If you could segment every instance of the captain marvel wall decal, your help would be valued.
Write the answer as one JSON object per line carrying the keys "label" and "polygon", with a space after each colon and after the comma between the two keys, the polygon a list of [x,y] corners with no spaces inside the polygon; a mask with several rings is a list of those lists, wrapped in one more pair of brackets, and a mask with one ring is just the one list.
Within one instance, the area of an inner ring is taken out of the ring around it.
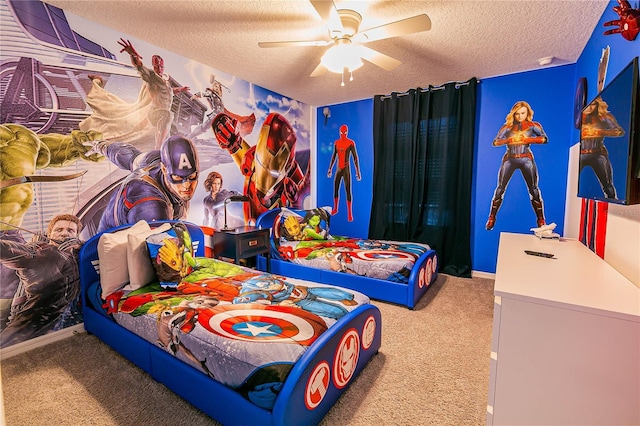
{"label": "captain marvel wall decal", "polygon": [[548,138],[541,124],[533,120],[534,112],[528,102],[520,100],[513,105],[506,117],[505,122],[501,127],[492,143],[493,147],[505,146],[506,150],[504,154],[498,171],[497,184],[491,202],[489,216],[485,226],[487,230],[492,230],[496,223],[496,216],[503,202],[504,195],[508,184],[516,170],[520,170],[522,176],[527,186],[532,207],[536,217],[536,223],[538,227],[545,225],[545,219],[543,201],[540,189],[538,185],[538,169],[530,145],[543,144],[548,143]]}

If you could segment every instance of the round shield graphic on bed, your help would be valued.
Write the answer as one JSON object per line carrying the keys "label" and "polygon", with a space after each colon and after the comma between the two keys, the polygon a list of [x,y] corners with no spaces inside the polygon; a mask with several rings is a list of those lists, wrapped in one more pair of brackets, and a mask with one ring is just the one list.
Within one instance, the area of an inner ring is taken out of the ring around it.
{"label": "round shield graphic on bed", "polygon": [[410,261],[415,261],[416,256],[410,253],[401,252],[396,250],[375,250],[371,251],[361,250],[356,250],[350,253],[351,255],[363,260],[368,261],[378,261],[382,259],[406,259]]}
{"label": "round shield graphic on bed", "polygon": [[225,305],[220,305],[200,311],[198,318],[199,323],[208,330],[217,335],[235,340],[271,343],[292,343],[307,346],[311,345],[323,332],[327,330],[327,326],[321,317],[296,307],[249,303],[235,305],[231,304]]}

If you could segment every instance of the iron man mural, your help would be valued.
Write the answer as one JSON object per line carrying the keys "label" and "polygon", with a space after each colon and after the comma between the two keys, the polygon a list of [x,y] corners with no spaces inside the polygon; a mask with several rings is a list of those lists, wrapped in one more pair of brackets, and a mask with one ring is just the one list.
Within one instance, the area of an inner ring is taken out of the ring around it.
{"label": "iron man mural", "polygon": [[303,173],[295,155],[296,144],[297,138],[294,129],[286,118],[282,114],[271,112],[264,120],[256,145],[250,147],[240,134],[238,120],[224,113],[217,114],[212,123],[212,129],[220,146],[229,152],[245,177],[244,191],[251,201],[244,206],[245,220],[246,224],[253,224],[258,216],[268,210],[278,207],[292,206],[298,201],[309,175],[309,168]]}

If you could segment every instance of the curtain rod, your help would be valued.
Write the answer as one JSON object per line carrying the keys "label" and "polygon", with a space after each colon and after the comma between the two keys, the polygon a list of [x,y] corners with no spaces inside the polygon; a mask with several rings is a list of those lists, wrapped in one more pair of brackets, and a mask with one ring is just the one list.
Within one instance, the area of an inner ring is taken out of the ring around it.
{"label": "curtain rod", "polygon": [[[432,86],[426,89],[418,88],[421,93],[432,91],[436,91],[445,89],[446,84],[452,83],[454,82],[449,82],[438,86]],[[469,80],[464,82],[455,82],[455,88],[457,89],[463,86],[469,85]],[[410,91],[415,89],[410,89],[404,92],[396,92],[397,97],[408,95]],[[392,94],[388,95],[384,95],[379,98],[382,100],[387,99],[392,97]],[[479,83],[480,79],[475,80]]]}

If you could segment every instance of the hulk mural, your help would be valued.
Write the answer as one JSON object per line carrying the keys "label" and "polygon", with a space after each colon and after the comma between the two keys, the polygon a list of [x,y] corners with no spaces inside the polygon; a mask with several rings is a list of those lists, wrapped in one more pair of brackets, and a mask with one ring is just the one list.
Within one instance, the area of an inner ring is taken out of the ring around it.
{"label": "hulk mural", "polygon": [[[36,171],[52,167],[62,167],[79,159],[91,162],[99,161],[101,157],[96,154],[87,155],[89,149],[84,143],[102,135],[94,132],[73,131],[70,135],[50,134],[39,135],[20,124],[0,125],[0,274],[2,284],[0,291],[0,327],[4,329],[10,318],[15,335],[10,337],[3,331],[0,335],[0,345],[5,346],[23,337],[34,337],[56,327],[60,316],[72,301],[74,296],[60,307],[60,302],[47,297],[41,298],[37,293],[55,294],[57,290],[49,292],[47,288],[59,288],[58,281],[70,280],[76,282],[73,291],[62,290],[68,295],[77,295],[77,264],[74,271],[64,270],[75,262],[74,249],[79,249],[79,242],[61,247],[68,238],[76,239],[81,226],[79,219],[73,217],[74,227],[64,222],[72,218],[61,219],[60,215],[53,218],[44,239],[35,232],[33,244],[28,244],[21,233],[23,220],[34,199],[33,182],[51,182],[69,180],[82,176],[85,171],[68,175],[35,175]],[[63,271],[70,277],[50,275]],[[30,324],[25,318],[40,317]],[[25,315],[26,309],[31,312]]]}

